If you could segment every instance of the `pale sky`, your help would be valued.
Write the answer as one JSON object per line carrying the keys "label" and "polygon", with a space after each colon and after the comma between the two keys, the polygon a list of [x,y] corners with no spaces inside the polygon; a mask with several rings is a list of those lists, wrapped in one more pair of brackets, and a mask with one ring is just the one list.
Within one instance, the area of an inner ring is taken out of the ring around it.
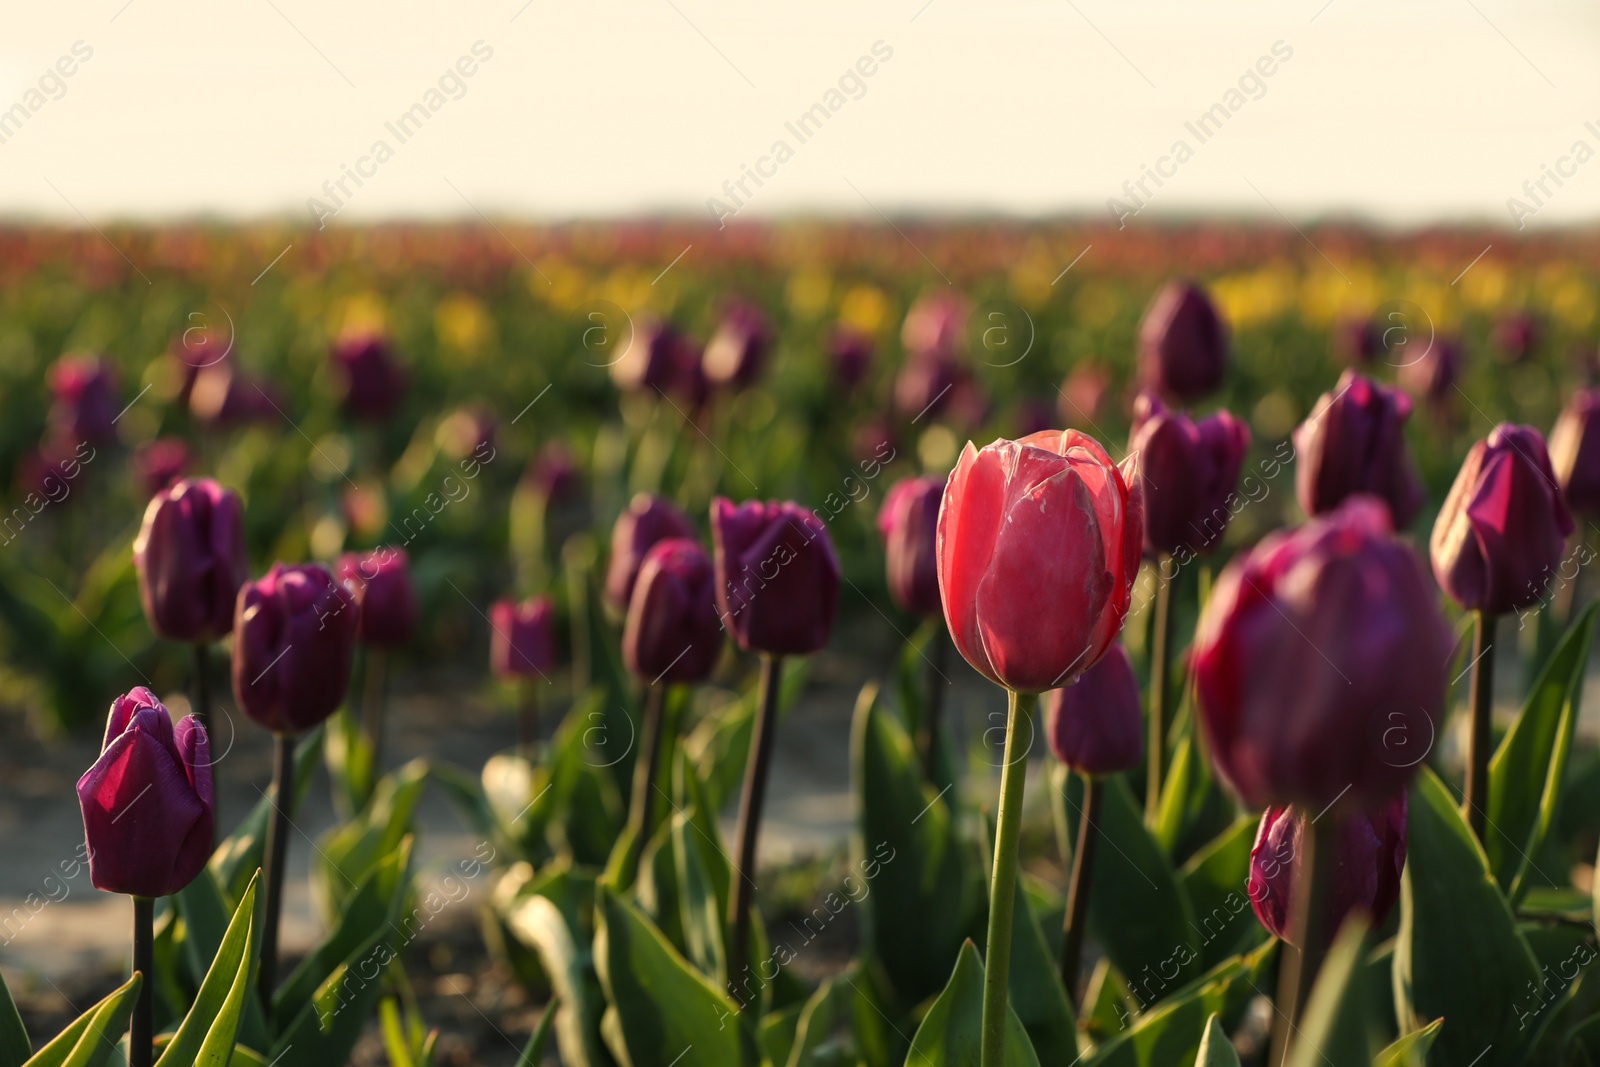
{"label": "pale sky", "polygon": [[[1289,0],[1224,2],[1110,0],[733,3],[726,0],[500,0],[443,4],[266,0],[96,0],[12,8],[0,50],[0,217],[310,216],[307,202],[348,167],[367,171],[359,188],[347,177],[338,219],[507,215],[538,219],[670,211],[703,216],[745,164],[768,172],[759,188],[746,177],[745,218],[808,212],[876,217],[876,212],[1097,213],[1148,165],[1168,171],[1159,190],[1147,177],[1151,215],[1219,211],[1304,219],[1339,213],[1406,225],[1445,219],[1510,224],[1508,196],[1537,208],[1531,226],[1600,220],[1600,161],[1570,157],[1578,140],[1600,152],[1600,8],[1574,0]],[[432,102],[426,123],[403,143],[385,124]],[[1204,144],[1186,126],[1217,103],[1228,118]],[[804,142],[785,126],[819,103],[829,118]],[[1568,172],[1533,202],[1521,188],[1546,166]],[[1160,162],[1182,138],[1194,155]],[[762,161],[781,139],[793,155]],[[381,140],[392,154],[366,159]]]}

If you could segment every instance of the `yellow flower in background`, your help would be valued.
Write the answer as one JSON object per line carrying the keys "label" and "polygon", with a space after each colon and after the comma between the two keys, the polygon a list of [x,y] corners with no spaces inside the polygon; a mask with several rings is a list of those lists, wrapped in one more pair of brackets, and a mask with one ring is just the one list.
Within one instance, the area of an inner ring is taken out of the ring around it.
{"label": "yellow flower in background", "polygon": [[1368,264],[1358,263],[1340,268],[1342,273],[1329,268],[1311,270],[1300,280],[1299,297],[1299,312],[1309,322],[1325,328],[1337,321],[1370,315],[1383,301],[1376,276]]}
{"label": "yellow flower in background", "polygon": [[1017,302],[1030,310],[1039,310],[1047,305],[1053,291],[1053,280],[1060,275],[1060,268],[1041,250],[1036,250],[1012,268],[1009,277],[1010,292]]}
{"label": "yellow flower in background", "polygon": [[1509,280],[1507,272],[1500,264],[1491,259],[1485,258],[1470,268],[1457,284],[1464,304],[1481,311],[1489,311],[1504,305],[1508,296]]}
{"label": "yellow flower in background", "polygon": [[[676,302],[677,293],[673,275],[685,266],[681,262],[663,276],[632,266],[620,266],[604,279],[599,288],[599,297],[632,313],[638,310],[653,310],[664,314],[669,313]],[[653,285],[652,281],[658,277],[660,281]]]}
{"label": "yellow flower in background", "polygon": [[347,297],[333,305],[333,332],[338,335],[381,333],[387,332],[388,315],[385,301],[381,295],[372,291],[362,291]]}
{"label": "yellow flower in background", "polygon": [[1209,288],[1225,320],[1235,329],[1244,328],[1279,317],[1294,305],[1297,294],[1297,278],[1292,269],[1280,263],[1253,271],[1226,276],[1215,281]]}
{"label": "yellow flower in background", "polygon": [[842,322],[868,335],[878,335],[891,311],[888,297],[877,287],[865,284],[853,286],[845,295],[840,304],[839,317]]}
{"label": "yellow flower in background", "polygon": [[1597,311],[1597,298],[1592,283],[1563,264],[1561,271],[1547,280],[1542,271],[1535,293],[1565,327],[1575,330],[1586,330],[1593,324]]}
{"label": "yellow flower in background", "polygon": [[1421,309],[1431,320],[1435,328],[1454,328],[1460,320],[1459,287],[1417,270],[1406,277],[1401,290],[1400,299],[1407,301]]}
{"label": "yellow flower in background", "polygon": [[1116,288],[1103,282],[1090,280],[1081,285],[1073,299],[1074,315],[1087,327],[1097,329],[1105,328],[1115,321],[1122,309],[1123,301],[1121,292]]}
{"label": "yellow flower in background", "polygon": [[789,309],[797,318],[812,319],[820,317],[827,309],[831,297],[832,281],[825,269],[813,266],[805,266],[797,269],[790,275],[786,288],[786,297]]}
{"label": "yellow flower in background", "polygon": [[494,325],[484,305],[475,298],[467,294],[457,293],[446,297],[440,301],[435,310],[435,330],[442,346],[464,355],[477,355],[494,339]]}
{"label": "yellow flower in background", "polygon": [[572,312],[579,310],[591,295],[593,284],[582,270],[565,261],[551,257],[539,262],[537,271],[530,270],[527,275],[527,289],[534,298],[545,302],[558,310]]}

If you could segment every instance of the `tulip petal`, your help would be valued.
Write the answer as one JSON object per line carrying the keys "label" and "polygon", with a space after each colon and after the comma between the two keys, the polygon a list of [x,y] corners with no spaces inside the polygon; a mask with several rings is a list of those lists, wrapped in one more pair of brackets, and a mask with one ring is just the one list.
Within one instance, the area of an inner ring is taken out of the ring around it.
{"label": "tulip petal", "polygon": [[992,560],[1005,509],[1006,475],[998,447],[991,446],[980,451],[968,442],[949,480],[939,511],[937,544],[939,586],[947,625],[956,647],[974,668],[1001,685],[985,650],[978,626],[977,594]]}

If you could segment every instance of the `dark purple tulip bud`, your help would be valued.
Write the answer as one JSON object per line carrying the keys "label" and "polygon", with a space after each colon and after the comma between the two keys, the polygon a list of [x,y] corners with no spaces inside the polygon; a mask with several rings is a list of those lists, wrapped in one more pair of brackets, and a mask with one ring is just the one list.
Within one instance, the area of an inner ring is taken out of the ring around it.
{"label": "dark purple tulip bud", "polygon": [[641,567],[628,606],[623,638],[623,657],[628,670],[647,683],[677,684],[699,682],[711,673],[721,649],[721,627],[716,608],[714,565],[697,541],[671,537],[652,546]]}
{"label": "dark purple tulip bud", "polygon": [[1378,497],[1388,505],[1396,529],[1408,527],[1423,503],[1424,493],[1406,448],[1403,427],[1411,412],[1411,399],[1402,393],[1377,384],[1351,370],[1346,370],[1333,390],[1322,395],[1309,418],[1294,431],[1293,440],[1297,455],[1296,490],[1301,507],[1309,516],[1330,512],[1351,495],[1362,493]]}
{"label": "dark purple tulip bud", "polygon": [[1230,506],[1250,438],[1247,426],[1224,410],[1195,422],[1183,413],[1167,409],[1155,395],[1146,392],[1136,399],[1134,423],[1128,451],[1139,456],[1139,473],[1143,486],[1145,517],[1144,548],[1147,554],[1208,553],[1221,541],[1234,511]]}
{"label": "dark purple tulip bud", "polygon": [[691,412],[703,406],[709,397],[712,384],[704,365],[702,345],[688,335],[678,334],[676,338],[670,381],[666,390]]}
{"label": "dark purple tulip bud", "polygon": [[490,608],[489,617],[491,628],[491,670],[499,678],[514,678],[535,675],[544,676],[554,668],[556,660],[553,607],[548,597],[531,598],[519,604],[509,600],[496,601]]}
{"label": "dark purple tulip bud", "polygon": [[51,369],[48,381],[55,400],[48,416],[54,435],[66,441],[102,444],[113,439],[119,410],[111,368],[102,358],[91,355],[70,355],[62,358]]}
{"label": "dark purple tulip bud", "polygon": [[232,680],[236,702],[252,720],[275,733],[299,734],[320,724],[342,704],[348,684],[360,616],[354,594],[333,579],[327,570],[313,563],[293,567],[276,562],[266,576],[241,588],[236,607]]}
{"label": "dark purple tulip bud", "polygon": [[227,635],[234,625],[236,595],[249,576],[239,495],[210,479],[184,479],[155,495],[147,506],[141,528],[132,547],[143,609],[153,631],[166,639],[188,643],[209,643]]}
{"label": "dark purple tulip bud", "polygon": [[747,502],[738,506],[718,496],[711,506],[719,617],[743,650],[782,655],[807,655],[825,645],[833,626],[841,574],[830,538],[818,516],[792,502]]}
{"label": "dark purple tulip bud", "polygon": [[888,463],[897,456],[900,445],[900,440],[891,421],[877,416],[869,416],[857,425],[851,434],[851,450],[856,459],[863,463]]}
{"label": "dark purple tulip bud", "polygon": [[496,453],[496,423],[492,413],[480,408],[468,408],[454,412],[439,424],[435,439],[441,450],[449,459],[457,461],[476,456],[480,461]]}
{"label": "dark purple tulip bud", "polygon": [[1228,338],[1226,328],[1205,290],[1191,281],[1170,282],[1158,292],[1145,313],[1139,330],[1140,373],[1144,385],[1163,395],[1184,402],[1194,402],[1215,390],[1222,382],[1228,361]]}
{"label": "dark purple tulip bud", "polygon": [[[1366,914],[1374,926],[1383,924],[1398,898],[1407,849],[1407,794],[1404,790],[1374,811],[1353,814],[1339,825],[1336,854],[1330,861],[1328,914],[1320,919],[1320,929],[1336,930],[1352,910]],[[1300,853],[1305,834],[1306,810],[1275,805],[1264,812],[1252,850],[1247,892],[1260,923],[1273,935],[1291,944],[1290,905],[1301,868]]]}
{"label": "dark purple tulip bud", "polygon": [[1333,336],[1333,350],[1337,359],[1352,366],[1364,366],[1371,363],[1383,350],[1383,337],[1377,323],[1370,318],[1346,318],[1336,324]]}
{"label": "dark purple tulip bud", "polygon": [[878,516],[878,528],[885,541],[888,585],[892,598],[901,609],[913,614],[936,618],[943,614],[938,583],[936,546],[938,514],[946,482],[946,478],[930,476],[903,480],[890,489]]}
{"label": "dark purple tulip bud", "polygon": [[1130,659],[1120,642],[1112,644],[1102,659],[1078,677],[1076,684],[1044,694],[1046,730],[1052,753],[1059,760],[1081,775],[1109,775],[1135,768],[1143,758],[1143,724],[1138,684]]}
{"label": "dark purple tulip bud", "polygon": [[1399,384],[1414,397],[1438,403],[1446,399],[1454,387],[1460,371],[1461,351],[1458,343],[1452,337],[1436,336],[1421,353],[1411,354],[1410,346],[1397,350],[1403,361],[1397,373]]}
{"label": "dark purple tulip bud", "polygon": [[559,442],[553,442],[542,448],[525,470],[524,480],[548,501],[555,503],[565,502],[576,496],[583,489],[583,476],[571,451]]}
{"label": "dark purple tulip bud", "polygon": [[678,379],[683,340],[671,324],[659,319],[645,319],[636,324],[627,348],[610,366],[611,379],[619,388],[628,391],[668,391]]}
{"label": "dark purple tulip bud", "polygon": [[942,354],[928,354],[911,358],[901,368],[895,380],[894,391],[895,408],[905,418],[917,423],[935,419],[952,403],[965,379],[964,371],[951,356]]}
{"label": "dark purple tulip bud", "polygon": [[188,885],[208,862],[212,850],[214,827],[212,772],[207,735],[195,715],[186,717],[174,727],[166,708],[145,688],[140,686],[112,703],[101,756],[77,783],[92,884],[102,891],[152,898],[174,894]]}
{"label": "dark purple tulip bud", "polygon": [[173,340],[168,350],[170,357],[176,365],[175,374],[178,386],[173,402],[180,406],[188,406],[192,389],[201,371],[208,367],[220,364],[227,359],[231,351],[231,341],[218,336],[211,331],[202,329],[194,331],[186,331]]}
{"label": "dark purple tulip bud", "polygon": [[416,628],[418,608],[409,572],[409,559],[403,548],[381,547],[363,556],[348,552],[340,559],[337,570],[339,580],[347,586],[354,595],[358,612],[358,640],[364,645],[389,648],[399,647],[409,643]]}
{"label": "dark purple tulip bud", "polygon": [[645,557],[654,545],[669,538],[695,539],[696,533],[688,518],[664,498],[646,493],[638,493],[618,518],[612,532],[610,557],[603,591],[608,602],[619,611],[625,611],[630,603],[635,581]]}
{"label": "dark purple tulip bud", "polygon": [[1499,615],[1540,601],[1562,557],[1565,541],[1575,526],[1558,486],[1542,435],[1531,428],[1502,423],[1470,450],[1436,520],[1429,543],[1433,569],[1440,586],[1465,609]]}
{"label": "dark purple tulip bud", "polygon": [[914,359],[925,357],[952,359],[961,353],[965,344],[965,332],[971,307],[965,297],[948,291],[940,291],[918,299],[909,310],[902,326],[902,344],[907,354]]}
{"label": "dark purple tulip bud", "polygon": [[711,385],[717,387],[730,386],[743,389],[755,381],[761,370],[772,342],[772,329],[764,313],[755,305],[737,301],[729,307],[707,347],[701,364]]}
{"label": "dark purple tulip bud", "polygon": [[1514,364],[1526,361],[1538,346],[1541,336],[1538,320],[1531,313],[1519,312],[1507,316],[1498,321],[1493,331],[1493,345],[1503,361]]}
{"label": "dark purple tulip bud", "polygon": [[339,340],[332,351],[333,359],[342,389],[342,400],[346,412],[356,418],[381,422],[393,415],[398,408],[406,390],[406,374],[392,352],[388,340],[380,335],[368,333],[348,336]]}
{"label": "dark purple tulip bud", "polygon": [[1065,426],[1088,432],[1100,432],[1094,426],[1101,414],[1112,383],[1107,371],[1097,363],[1083,362],[1074,367],[1064,380],[1058,392],[1057,412]]}
{"label": "dark purple tulip bud", "polygon": [[202,368],[194,379],[189,395],[190,412],[197,420],[209,426],[221,428],[279,419],[283,405],[276,391],[233,367],[229,361]]}
{"label": "dark purple tulip bud", "polygon": [[848,326],[840,325],[834,328],[828,340],[828,351],[834,382],[841,388],[846,390],[853,389],[861,383],[870,367],[873,359],[873,345],[870,337]]}
{"label": "dark purple tulip bud", "polygon": [[1250,807],[1292,803],[1319,812],[1341,797],[1355,810],[1374,807],[1400,791],[1426,754],[1441,720],[1452,639],[1417,555],[1393,535],[1387,507],[1375,499],[1358,496],[1300,528],[1272,534],[1225,567],[1203,611],[1190,657],[1206,744],[1218,773]]}
{"label": "dark purple tulip bud", "polygon": [[168,437],[155,440],[137,449],[130,459],[130,466],[138,485],[146,496],[152,496],[164,490],[181,477],[189,466],[192,458],[188,446],[179,438]]}
{"label": "dark purple tulip bud", "polygon": [[1572,511],[1589,518],[1600,518],[1600,389],[1581,389],[1572,396],[1558,418],[1549,440],[1549,453],[1554,473],[1563,490],[1567,504]]}
{"label": "dark purple tulip bud", "polygon": [[[31,494],[53,504],[62,504],[71,500],[74,492],[82,483],[87,467],[96,457],[96,449],[85,441],[75,445],[63,439],[52,438],[44,440],[36,452],[27,454],[19,461],[15,474],[16,482]],[[28,503],[29,509],[36,509],[34,503]]]}

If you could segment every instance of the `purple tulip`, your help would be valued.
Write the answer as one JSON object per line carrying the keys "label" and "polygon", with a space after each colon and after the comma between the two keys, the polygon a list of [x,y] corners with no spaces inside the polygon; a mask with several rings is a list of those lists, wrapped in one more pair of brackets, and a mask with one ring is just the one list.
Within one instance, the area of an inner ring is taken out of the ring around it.
{"label": "purple tulip", "polygon": [[352,417],[373,421],[382,421],[393,415],[400,405],[407,385],[404,369],[396,359],[386,338],[373,332],[348,336],[339,340],[334,347],[332,357],[340,380],[344,408]]}
{"label": "purple tulip", "polygon": [[1322,395],[1312,413],[1292,436],[1297,454],[1296,489],[1299,502],[1308,516],[1330,512],[1352,494],[1364,493],[1378,497],[1387,503],[1396,529],[1404,529],[1415,518],[1425,496],[1406,449],[1403,427],[1411,412],[1411,400],[1404,394],[1377,384],[1351,370],[1345,370],[1333,391]]}
{"label": "purple tulip", "polygon": [[418,609],[409,571],[409,559],[403,548],[383,547],[363,556],[348,552],[340,559],[337,570],[338,577],[353,593],[358,611],[358,639],[363,645],[390,648],[403,646],[411,640],[417,621]]}
{"label": "purple tulip", "polygon": [[444,454],[453,460],[462,460],[468,457],[476,457],[480,460],[496,453],[496,422],[492,413],[482,408],[470,407],[457,410],[441,422],[436,432],[435,439]]}
{"label": "purple tulip", "polygon": [[619,388],[628,391],[667,391],[677,383],[683,342],[678,332],[670,323],[654,318],[637,322],[627,348],[610,366],[611,379]]}
{"label": "purple tulip", "polygon": [[1433,569],[1440,586],[1464,608],[1496,615],[1538,603],[1546,590],[1574,524],[1555,477],[1542,436],[1532,428],[1503,423],[1471,449],[1436,520],[1429,543]]}
{"label": "purple tulip", "polygon": [[709,556],[695,540],[673,537],[658,542],[650,549],[639,570],[628,607],[623,638],[623,660],[632,674],[649,684],[695,683],[710,675],[722,646],[721,629],[716,607],[714,567]]}
{"label": "purple tulip", "polygon": [[908,613],[930,617],[942,616],[942,606],[938,583],[936,546],[938,513],[946,482],[944,477],[930,476],[903,480],[890,488],[876,521],[885,543],[889,591],[896,604]]}
{"label": "purple tulip", "polygon": [[701,365],[712,386],[748,387],[759,375],[772,343],[772,328],[765,314],[755,305],[740,301],[730,305],[705,350]]}
{"label": "purple tulip", "polygon": [[558,441],[544,446],[529,464],[524,473],[524,481],[533,486],[538,493],[548,501],[556,503],[565,502],[581,491],[583,484],[582,473],[571,451]]}
{"label": "purple tulip", "polygon": [[848,326],[840,325],[834,328],[829,337],[827,347],[834,382],[840,388],[846,390],[854,389],[862,382],[871,366],[873,355],[873,345],[870,337]]}
{"label": "purple tulip", "polygon": [[1459,376],[1462,359],[1460,345],[1452,338],[1438,334],[1421,353],[1411,353],[1409,344],[1395,352],[1401,357],[1397,377],[1400,385],[1415,398],[1428,400],[1436,404],[1446,399]]}
{"label": "purple tulip", "polygon": [[1600,518],[1600,389],[1588,388],[1575,392],[1560,414],[1549,439],[1549,454],[1554,474],[1562,487],[1568,507],[1574,512],[1590,518]]}
{"label": "purple tulip", "polygon": [[187,716],[174,727],[166,708],[147,689],[140,686],[112,703],[101,756],[77,782],[92,883],[99,890],[150,898],[172,895],[188,885],[208,862],[213,845],[214,815],[211,765],[207,735],[196,716]]}
{"label": "purple tulip", "polygon": [[277,562],[264,577],[246,585],[239,592],[236,609],[232,680],[236,702],[250,718],[276,734],[299,734],[320,724],[344,702],[360,618],[355,596],[319,565],[288,566]]}
{"label": "purple tulip", "polygon": [[945,291],[937,291],[916,301],[908,311],[902,327],[902,343],[906,353],[914,359],[928,357],[951,359],[961,354],[970,308],[969,302],[961,295]]}
{"label": "purple tulip", "polygon": [[210,643],[227,634],[233,627],[236,596],[249,576],[239,495],[210,479],[184,479],[151,498],[132,550],[144,611],[153,631],[166,639],[190,643]]}
{"label": "purple tulip", "polygon": [[535,675],[543,676],[555,666],[554,610],[548,597],[538,597],[518,604],[510,600],[497,601],[490,608],[489,617],[491,628],[491,669],[500,678],[514,678]]}
{"label": "purple tulip", "polygon": [[[1320,918],[1320,929],[1335,931],[1351,911],[1366,913],[1374,927],[1382,924],[1397,901],[1407,848],[1407,794],[1404,790],[1372,812],[1356,813],[1339,824],[1335,856],[1330,860],[1328,914]],[[1247,890],[1254,910],[1263,927],[1277,937],[1291,943],[1290,907],[1300,870],[1300,848],[1305,836],[1306,810],[1274,805],[1264,812],[1252,850]]]}
{"label": "purple tulip", "polygon": [[901,368],[894,382],[894,405],[899,414],[913,422],[935,419],[957,399],[959,391],[968,378],[965,370],[948,354],[931,353],[911,357]]}
{"label": "purple tulip", "polygon": [[253,422],[267,422],[281,419],[284,402],[275,389],[246,375],[232,366],[230,361],[203,368],[197,373],[189,393],[189,406],[192,415],[200,422],[218,428],[243,425]]}
{"label": "purple tulip", "polygon": [[1155,395],[1143,392],[1136,401],[1134,422],[1128,452],[1138,455],[1145,510],[1144,549],[1148,554],[1204,553],[1214,549],[1221,540],[1233,513],[1230,505],[1250,439],[1248,427],[1224,410],[1195,422],[1183,413],[1167,409]]}
{"label": "purple tulip", "polygon": [[1374,320],[1369,318],[1352,317],[1341,320],[1335,327],[1333,338],[1334,355],[1341,361],[1352,366],[1364,366],[1372,363],[1383,350],[1384,346],[1383,334]]}
{"label": "purple tulip", "polygon": [[[35,497],[42,498],[52,504],[61,504],[70,501],[89,465],[96,458],[97,450],[86,441],[75,445],[61,438],[48,438],[40,443],[38,451],[26,454],[19,460],[14,475],[16,483]],[[31,503],[27,503],[28,508],[33,511],[39,510]]]}
{"label": "purple tulip", "polygon": [[1205,290],[1192,281],[1171,282],[1158,292],[1146,312],[1139,329],[1139,364],[1143,384],[1163,395],[1184,402],[1194,402],[1215,390],[1222,382],[1228,362],[1228,337],[1226,328]]}
{"label": "purple tulip", "polygon": [[625,611],[630,604],[635,581],[646,555],[655,544],[669,538],[695,539],[696,533],[688,518],[664,498],[646,493],[638,493],[618,518],[612,532],[610,558],[604,585],[604,593],[608,602],[619,611]]}
{"label": "purple tulip", "polygon": [[1300,528],[1272,534],[1225,567],[1203,611],[1190,657],[1204,737],[1217,771],[1250,807],[1294,803],[1318,812],[1342,797],[1356,809],[1378,805],[1403,787],[1430,746],[1442,714],[1451,637],[1417,555],[1393,534],[1387,507],[1373,498],[1358,496]]}
{"label": "purple tulip", "polygon": [[64,440],[73,443],[103,444],[113,439],[119,410],[112,371],[108,363],[100,357],[91,355],[68,355],[59,360],[49,371],[49,384],[55,400],[48,417],[54,434]]}
{"label": "purple tulip", "polygon": [[1531,313],[1519,312],[1504,317],[1496,323],[1493,333],[1494,348],[1505,362],[1514,364],[1526,361],[1532,354],[1541,340],[1541,333],[1538,321]]}
{"label": "purple tulip", "polygon": [[737,506],[718,496],[710,506],[720,618],[742,649],[778,655],[805,655],[821,649],[832,632],[841,573],[830,538],[817,516],[792,502],[748,502]]}
{"label": "purple tulip", "polygon": [[1054,757],[1081,775],[1109,775],[1128,770],[1140,764],[1144,752],[1143,723],[1138,683],[1129,657],[1120,642],[1113,644],[1099,662],[1082,674],[1074,685],[1044,694],[1046,733]]}
{"label": "purple tulip", "polygon": [[183,440],[173,437],[159,438],[141,447],[130,457],[130,468],[140,488],[146,496],[154,496],[182,477],[192,460],[191,452]]}

